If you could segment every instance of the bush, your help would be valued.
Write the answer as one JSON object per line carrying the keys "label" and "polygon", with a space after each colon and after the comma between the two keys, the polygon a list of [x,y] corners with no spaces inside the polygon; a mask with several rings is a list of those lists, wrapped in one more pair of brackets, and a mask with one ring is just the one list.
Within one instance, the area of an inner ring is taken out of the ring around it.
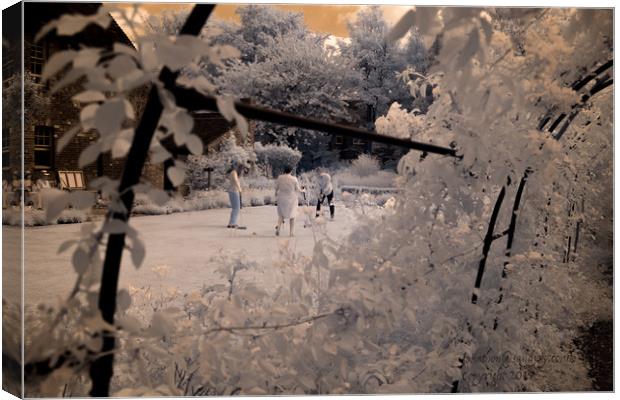
{"label": "bush", "polygon": [[237,145],[235,135],[229,134],[222,142],[218,148],[213,154],[196,156],[190,155],[187,160],[187,171],[189,186],[192,191],[206,190],[210,188],[209,185],[207,168],[211,168],[213,170],[211,174],[211,188],[221,188],[225,186],[227,179],[227,172],[232,164],[247,165],[256,158],[251,149],[247,149],[241,146]]}
{"label": "bush", "polygon": [[[59,224],[81,223],[90,220],[90,218],[85,211],[77,209],[69,209],[63,210],[59,216],[53,220],[49,222],[46,219],[44,210],[26,209],[24,212],[24,226],[30,227],[35,226],[41,226]],[[18,208],[10,208],[2,211],[2,225],[21,226],[21,214]]]}
{"label": "bush", "polygon": [[[133,214],[152,215],[162,215],[180,212],[198,211],[210,209],[230,208],[228,193],[221,190],[210,190],[208,191],[195,191],[189,198],[173,198],[161,206],[157,204],[144,194],[137,194],[134,201]],[[247,189],[243,191],[242,198],[243,206],[260,206],[273,204],[273,189]]]}
{"label": "bush", "polygon": [[361,177],[365,177],[370,176],[379,172],[381,168],[379,161],[375,158],[369,155],[365,154],[361,154],[358,158],[353,161],[350,168],[349,167],[350,172]]}
{"label": "bush", "polygon": [[335,187],[339,189],[344,186],[357,186],[381,188],[392,187],[396,187],[396,179],[398,175],[391,171],[381,170],[371,175],[364,176],[362,177],[348,169],[336,172],[332,177],[332,180]]}
{"label": "bush", "polygon": [[275,177],[281,174],[286,166],[292,169],[295,169],[302,156],[301,152],[284,145],[276,145],[272,144],[264,145],[257,141],[255,148],[257,163],[263,167],[268,176]]}

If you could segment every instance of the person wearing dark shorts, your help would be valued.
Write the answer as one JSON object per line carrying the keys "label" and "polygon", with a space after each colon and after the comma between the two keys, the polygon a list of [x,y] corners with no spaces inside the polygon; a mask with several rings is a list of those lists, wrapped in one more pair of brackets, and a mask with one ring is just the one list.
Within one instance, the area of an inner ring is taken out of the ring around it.
{"label": "person wearing dark shorts", "polygon": [[334,219],[335,213],[335,207],[333,201],[334,194],[333,193],[333,187],[331,181],[331,176],[326,172],[321,172],[319,175],[319,186],[320,192],[318,196],[316,211],[316,217],[319,217],[321,209],[321,205],[327,200],[329,206],[331,219]]}

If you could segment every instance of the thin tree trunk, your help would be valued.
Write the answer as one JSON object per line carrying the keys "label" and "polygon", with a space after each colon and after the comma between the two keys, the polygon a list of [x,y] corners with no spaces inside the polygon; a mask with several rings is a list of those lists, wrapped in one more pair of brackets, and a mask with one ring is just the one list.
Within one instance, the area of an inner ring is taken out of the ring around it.
{"label": "thin tree trunk", "polygon": [[483,252],[481,260],[480,260],[478,272],[476,277],[474,293],[472,295],[472,303],[476,305],[478,298],[477,293],[480,287],[485,268],[486,263],[491,246],[494,239],[494,231],[496,223],[506,191],[505,186],[503,186],[496,201],[491,217],[483,244]]}
{"label": "thin tree trunk", "polygon": [[[163,107],[159,99],[157,89],[152,87],[143,113],[128,154],[119,188],[121,195],[121,200],[126,209],[126,214],[114,214],[109,217],[129,221],[134,195],[131,187],[138,183],[148,154],[148,150],[162,113]],[[114,323],[118,282],[122,254],[125,244],[125,234],[110,234],[108,241],[104,264],[98,305],[104,320],[110,324]],[[91,365],[89,373],[92,381],[91,396],[96,397],[109,397],[109,388],[113,370],[115,339],[111,333],[103,334],[103,344],[101,352],[105,354],[96,359]],[[194,6],[183,27],[180,34],[192,35],[197,36],[209,17],[215,5],[211,4],[201,4]],[[175,82],[178,74],[164,68],[160,74],[160,80],[167,82]]]}

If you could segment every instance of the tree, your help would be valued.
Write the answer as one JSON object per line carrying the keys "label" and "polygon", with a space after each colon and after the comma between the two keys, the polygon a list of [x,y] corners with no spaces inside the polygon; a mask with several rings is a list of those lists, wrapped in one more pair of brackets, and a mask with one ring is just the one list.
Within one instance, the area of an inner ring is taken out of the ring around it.
{"label": "tree", "polygon": [[277,145],[271,144],[263,145],[259,142],[255,144],[255,148],[257,163],[263,166],[268,175],[272,177],[276,177],[283,173],[284,169],[288,167],[294,170],[302,157],[302,153],[285,145]]}
{"label": "tree", "polygon": [[387,37],[389,30],[388,25],[379,6],[370,6],[359,11],[354,22],[349,24],[350,42],[341,42],[340,46],[344,55],[355,63],[357,69],[362,76],[359,94],[368,108],[369,120],[369,127],[373,127],[376,118],[387,113],[389,107],[393,102],[397,102],[409,109],[411,105],[411,97],[405,84],[399,78],[399,74],[409,67],[413,67],[417,72],[425,73],[428,66],[428,59],[427,52],[416,31],[411,32],[407,38],[404,47],[394,41],[389,41]]}
{"label": "tree", "polygon": [[303,15],[299,13],[292,13],[269,6],[257,5],[246,5],[235,10],[241,20],[236,30],[228,29],[216,39],[224,43],[231,44],[240,50],[242,62],[248,63],[264,61],[269,55],[261,53],[264,50],[273,47],[276,40],[286,37],[290,40],[303,40],[310,34],[303,21]]}
{"label": "tree", "polygon": [[[46,118],[43,113],[47,110],[50,103],[49,96],[44,92],[43,85],[36,81],[32,74],[26,71],[23,77],[23,88],[24,104],[28,105],[25,109],[23,125],[25,130],[32,129],[36,121]],[[3,102],[7,110],[13,110],[3,114],[3,123],[10,128],[18,132],[22,124],[21,117],[22,75],[17,73],[10,81],[8,86],[2,90]]]}
{"label": "tree", "polygon": [[[138,266],[145,253],[137,232],[127,224],[134,192],[152,190],[138,183],[142,163],[135,164],[136,154],[144,159],[148,150],[159,161],[171,157],[151,142],[152,135],[169,135],[198,155],[202,149],[189,133],[192,121],[171,95],[181,60],[189,62],[206,50],[193,40],[174,42],[175,51],[158,53],[156,65],[167,67],[157,78],[143,118],[133,137],[128,166],[121,183],[103,179],[96,186],[118,196],[102,225],[84,227],[82,240],[65,242],[60,250],[74,248],[73,265],[79,278],[68,300],[58,312],[43,311],[41,334],[27,347],[55,357],[41,361],[28,352],[26,370],[38,368],[55,371],[42,385],[55,395],[81,367],[117,356],[127,388],[114,393],[119,396],[154,394],[376,393],[383,392],[507,391],[575,390],[589,387],[585,361],[575,356],[574,337],[578,328],[611,311],[611,292],[588,279],[588,269],[562,254],[570,209],[562,201],[571,185],[577,192],[606,205],[600,209],[580,208],[583,220],[611,221],[609,198],[612,156],[599,157],[611,145],[612,97],[609,89],[587,100],[561,82],[562,71],[593,60],[572,55],[576,49],[599,49],[589,56],[609,58],[612,50],[601,39],[612,30],[611,12],[595,15],[599,23],[580,31],[571,30],[583,22],[583,13],[555,9],[532,28],[525,59],[514,57],[508,37],[495,31],[486,32],[486,17],[478,10],[447,8],[437,12],[417,11],[413,14],[441,24],[450,46],[440,51],[436,67],[446,72],[438,86],[438,96],[418,128],[406,131],[415,138],[453,145],[461,154],[461,158],[409,153],[400,163],[402,189],[394,208],[377,216],[361,212],[350,234],[341,242],[319,234],[311,257],[300,257],[290,248],[283,249],[285,265],[290,273],[273,295],[234,278],[254,265],[241,258],[222,256],[219,271],[229,284],[211,286],[182,298],[182,306],[166,307],[139,319],[129,307],[140,298],[124,290],[104,290],[111,282],[105,267],[102,281],[99,245],[108,234],[108,257],[126,244]],[[123,98],[124,92],[100,78],[113,64],[94,63],[79,99],[87,104],[81,114],[82,127],[101,131],[102,139],[81,155],[82,165],[129,136],[122,124],[133,117]],[[575,106],[583,110],[565,141],[535,127],[547,104]],[[608,245],[590,239],[582,257],[589,262],[610,256]],[[77,54],[70,50],[49,59],[47,73],[91,52],[81,49]],[[517,216],[520,226],[512,252],[497,252],[498,245],[513,232],[512,217]],[[482,286],[472,285],[481,257],[490,261]],[[526,203],[517,204],[517,180],[533,187]],[[218,98],[222,114],[235,118],[237,112],[226,99]],[[182,181],[183,165],[176,164],[169,173],[177,184]],[[514,199],[517,209],[498,213],[503,200]],[[488,356],[512,356],[510,364],[488,362]],[[69,200],[80,200],[74,192],[53,206],[52,214]],[[203,24],[190,17],[190,33],[196,35]],[[171,379],[152,389],[151,375],[161,381],[163,374]],[[579,179],[574,168],[585,168],[590,179]],[[508,47],[510,51],[500,63],[494,58]],[[210,12],[211,6],[198,5],[195,9]],[[129,50],[117,47],[116,58]],[[593,143],[582,146],[584,135]],[[263,110],[264,119],[276,115]],[[104,319],[97,309],[97,294]],[[94,370],[93,381],[102,379]]]}
{"label": "tree", "polygon": [[[212,154],[206,155],[189,155],[187,162],[188,179],[191,190],[205,190],[211,187],[223,187],[226,183],[228,179],[228,171],[234,165],[240,165],[249,167],[249,162],[254,160],[256,156],[252,151],[241,146],[237,145],[234,134],[228,134],[217,147]],[[210,175],[207,170],[211,171]]]}
{"label": "tree", "polygon": [[[271,45],[260,49],[260,60],[248,64],[238,61],[228,69],[218,82],[223,93],[252,98],[259,104],[311,117],[327,119],[333,121],[350,119],[347,102],[354,96],[353,89],[359,81],[359,76],[353,70],[347,59],[328,52],[323,45],[323,39],[314,35],[309,35],[302,39],[295,37],[281,36],[276,38]],[[303,154],[302,165],[309,166],[320,160],[326,151],[328,140],[323,134],[311,131],[259,123],[256,128],[256,138],[267,143],[280,143],[299,148]]]}

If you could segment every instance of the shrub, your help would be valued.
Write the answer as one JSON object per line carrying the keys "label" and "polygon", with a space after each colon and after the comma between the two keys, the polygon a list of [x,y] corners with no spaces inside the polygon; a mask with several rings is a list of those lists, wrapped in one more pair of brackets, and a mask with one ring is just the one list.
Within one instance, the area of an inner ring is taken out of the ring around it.
{"label": "shrub", "polygon": [[[133,213],[147,215],[162,215],[180,212],[198,211],[212,209],[226,208],[230,207],[229,198],[227,192],[220,190],[211,190],[207,191],[195,191],[189,198],[173,198],[169,200],[164,205],[159,205],[154,202],[145,194],[137,194],[134,202]],[[273,190],[269,189],[247,189],[243,191],[242,198],[243,206],[260,206],[273,204]]]}
{"label": "shrub", "polygon": [[254,160],[255,156],[252,150],[237,145],[234,134],[228,134],[213,154],[197,156],[190,155],[187,160],[187,170],[189,186],[192,191],[209,189],[208,175],[207,168],[213,169],[211,176],[211,188],[222,188],[226,183],[228,170],[232,164],[247,165]]}
{"label": "shrub", "polygon": [[370,176],[379,172],[381,168],[378,160],[370,155],[365,154],[361,154],[358,158],[353,161],[349,169],[351,173],[355,174],[361,177],[365,177]]}
{"label": "shrub", "polygon": [[268,176],[275,177],[281,174],[286,166],[292,169],[295,169],[300,160],[302,155],[300,151],[296,150],[284,145],[276,145],[272,144],[264,145],[257,141],[255,148],[257,163],[263,166],[264,169]]}
{"label": "shrub", "polygon": [[[59,224],[81,223],[90,220],[90,218],[85,211],[77,209],[69,209],[63,210],[59,216],[53,220],[48,222],[46,218],[45,210],[27,209],[24,212],[24,226],[30,227],[35,226],[41,226]],[[21,218],[19,209],[15,208],[10,208],[2,211],[2,225],[21,226]]]}

